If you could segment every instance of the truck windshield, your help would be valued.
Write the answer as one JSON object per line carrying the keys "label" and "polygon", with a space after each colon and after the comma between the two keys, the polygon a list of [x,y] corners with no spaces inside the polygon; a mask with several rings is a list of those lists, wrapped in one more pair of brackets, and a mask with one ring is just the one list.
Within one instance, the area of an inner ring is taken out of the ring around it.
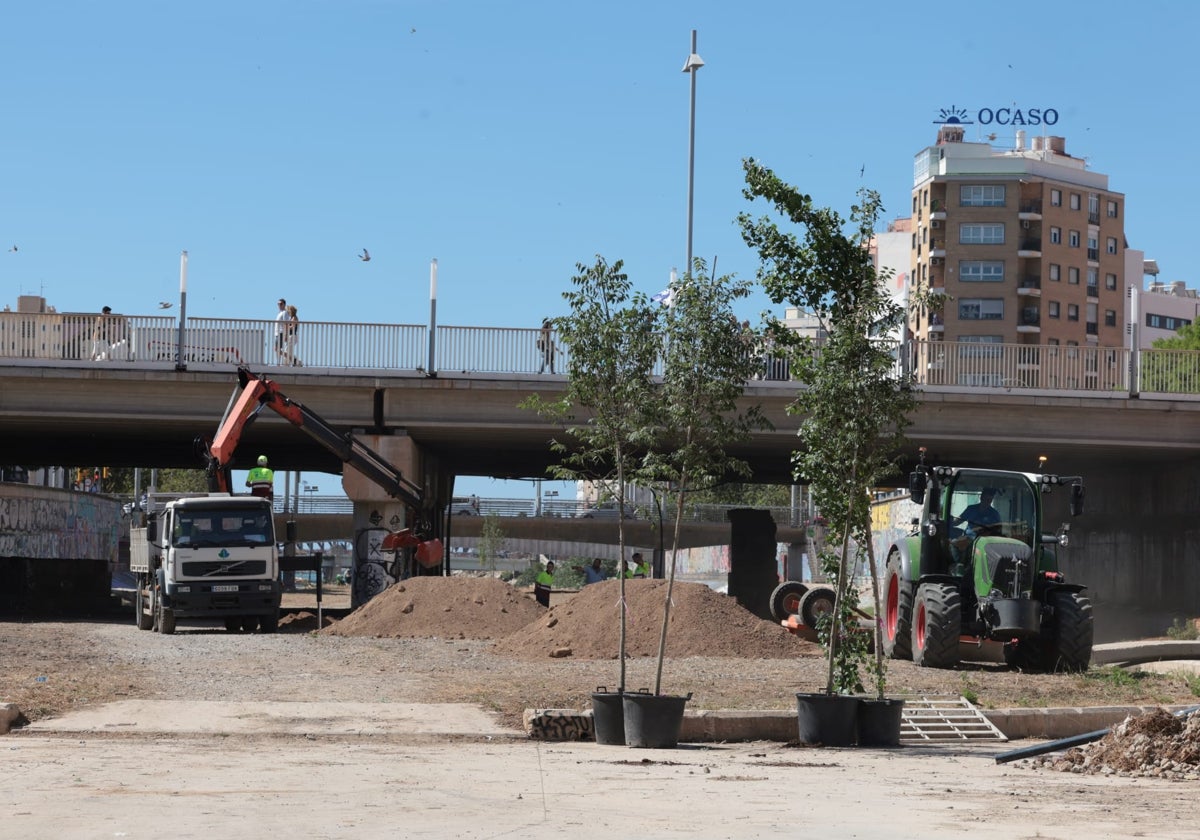
{"label": "truck windshield", "polygon": [[273,541],[271,518],[266,512],[214,509],[180,511],[175,520],[172,535],[172,545],[196,547],[268,545]]}

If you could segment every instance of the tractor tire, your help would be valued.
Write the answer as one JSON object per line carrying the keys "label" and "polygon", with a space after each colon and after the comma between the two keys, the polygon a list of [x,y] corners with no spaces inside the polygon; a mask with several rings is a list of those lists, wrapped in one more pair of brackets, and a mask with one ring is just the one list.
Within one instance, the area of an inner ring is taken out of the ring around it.
{"label": "tractor tire", "polygon": [[137,585],[134,608],[135,612],[135,622],[138,629],[144,631],[151,630],[154,624],[154,618],[146,609],[144,589],[140,582]]}
{"label": "tractor tire", "polygon": [[947,668],[955,666],[959,660],[958,647],[961,630],[961,597],[956,587],[945,584],[928,583],[920,585],[917,589],[911,636],[911,650],[914,664],[924,667]]}
{"label": "tractor tire", "polygon": [[770,599],[770,612],[773,619],[777,621],[785,621],[789,616],[799,614],[799,606],[802,598],[808,590],[806,585],[797,581],[785,581],[777,586],[771,594]]}
{"label": "tractor tire", "polygon": [[1056,591],[1049,594],[1048,603],[1053,608],[1054,624],[1051,637],[1047,645],[1049,668],[1054,671],[1072,672],[1085,671],[1089,667],[1093,644],[1093,610],[1089,599],[1080,593],[1067,591]]}
{"label": "tractor tire", "polygon": [[836,594],[835,590],[827,586],[816,586],[808,590],[800,600],[798,608],[800,619],[807,626],[816,629],[821,616],[834,612]]}
{"label": "tractor tire", "polygon": [[884,656],[893,659],[912,659],[911,629],[912,625],[914,592],[912,584],[903,579],[901,558],[898,553],[891,553],[886,566],[884,585],[884,616],[882,645]]}

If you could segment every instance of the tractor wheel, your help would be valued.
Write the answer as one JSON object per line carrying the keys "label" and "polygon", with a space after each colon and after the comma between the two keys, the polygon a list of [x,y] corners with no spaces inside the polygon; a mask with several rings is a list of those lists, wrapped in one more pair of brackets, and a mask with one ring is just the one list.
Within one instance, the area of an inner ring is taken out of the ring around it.
{"label": "tractor wheel", "polygon": [[137,589],[135,597],[135,619],[136,625],[139,630],[149,630],[153,627],[154,621],[153,617],[146,608],[144,589],[140,581],[137,584]]}
{"label": "tractor wheel", "polygon": [[883,654],[892,659],[912,659],[911,632],[913,612],[913,585],[903,579],[900,555],[894,552],[889,556],[885,571],[884,598]]}
{"label": "tractor wheel", "polygon": [[832,588],[825,586],[817,586],[808,590],[800,600],[797,610],[803,623],[807,626],[816,629],[821,616],[832,613],[835,605],[836,593]]}
{"label": "tractor wheel", "polygon": [[917,590],[911,637],[912,660],[917,666],[944,668],[953,667],[959,661],[958,648],[961,625],[961,596],[955,587],[944,584],[926,583],[919,586]]}
{"label": "tractor wheel", "polygon": [[1054,625],[1051,638],[1047,645],[1049,666],[1051,670],[1072,672],[1087,670],[1091,658],[1093,642],[1093,610],[1089,599],[1078,592],[1057,591],[1051,593],[1048,600],[1054,614]]}
{"label": "tractor wheel", "polygon": [[788,617],[799,613],[800,600],[808,590],[806,585],[797,581],[785,581],[777,586],[771,594],[770,599],[770,611],[773,619],[777,621],[785,621]]}

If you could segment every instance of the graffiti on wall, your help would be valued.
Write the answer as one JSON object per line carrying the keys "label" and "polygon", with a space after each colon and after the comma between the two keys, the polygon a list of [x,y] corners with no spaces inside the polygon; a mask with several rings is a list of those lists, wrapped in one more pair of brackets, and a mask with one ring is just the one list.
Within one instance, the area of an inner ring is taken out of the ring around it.
{"label": "graffiti on wall", "polygon": [[0,489],[0,557],[39,559],[93,559],[116,563],[122,515],[120,502],[106,497],[27,485],[1,484]]}

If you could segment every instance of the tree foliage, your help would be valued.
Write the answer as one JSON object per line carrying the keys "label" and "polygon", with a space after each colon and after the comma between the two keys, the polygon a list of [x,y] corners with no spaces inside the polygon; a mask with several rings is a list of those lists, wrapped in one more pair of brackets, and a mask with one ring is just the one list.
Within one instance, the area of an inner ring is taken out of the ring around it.
{"label": "tree foliage", "polygon": [[[651,448],[660,419],[653,375],[660,348],[660,308],[641,293],[634,293],[621,261],[610,264],[598,254],[593,265],[578,264],[572,290],[564,293],[570,312],[551,321],[557,336],[570,348],[567,386],[561,398],[553,401],[537,393],[520,404],[561,425],[565,433],[550,442],[560,461],[549,469],[551,476],[561,480],[586,480],[606,485],[618,504],[618,541],[622,558],[625,554],[626,485],[638,468],[639,459]],[[621,610],[619,639],[620,689],[624,691],[626,614]],[[624,582],[621,578],[622,602],[624,606]]]}
{"label": "tree foliage", "polygon": [[695,271],[672,285],[672,302],[663,315],[663,372],[654,419],[660,423],[652,447],[641,462],[640,479],[668,483],[673,487],[676,514],[657,670],[655,693],[659,694],[674,577],[686,496],[692,485],[708,488],[732,478],[750,477],[749,465],[727,453],[729,444],[748,439],[754,431],[771,427],[758,405],[740,410],[738,403],[757,365],[753,351],[758,337],[739,323],[732,309],[734,302],[750,295],[750,284],[727,276],[707,278],[703,260],[696,260]]}
{"label": "tree foliage", "polygon": [[[902,313],[876,272],[867,246],[882,209],[877,193],[864,189],[851,209],[849,229],[835,210],[815,207],[812,200],[751,158],[744,162],[746,199],[767,201],[777,216],[800,231],[782,230],[772,217],[753,218],[745,212],[738,216],[743,238],[760,256],[758,276],[771,300],[817,313],[827,334],[821,346],[774,323],[771,334],[787,355],[802,388],[789,410],[803,416],[799,432],[803,447],[792,456],[797,481],[810,483],[815,504],[829,520],[829,545],[841,545],[838,557],[823,551],[822,562],[837,583],[837,605],[821,636],[829,653],[828,693],[861,691],[860,667],[866,647],[857,643],[857,591],[849,577],[851,543],[871,549],[869,492],[895,472],[902,436],[915,402],[908,382],[896,374],[891,346],[872,337],[879,325],[897,322]],[[878,637],[874,671],[878,692],[883,691],[883,665]],[[872,558],[875,603],[879,604],[876,569]]]}
{"label": "tree foliage", "polygon": [[1140,354],[1141,374],[1140,390],[1148,392],[1169,393],[1200,393],[1200,355],[1194,351],[1200,350],[1200,323],[1193,323],[1181,327],[1174,336],[1158,339],[1153,342],[1153,350],[1162,352],[1144,352]]}

